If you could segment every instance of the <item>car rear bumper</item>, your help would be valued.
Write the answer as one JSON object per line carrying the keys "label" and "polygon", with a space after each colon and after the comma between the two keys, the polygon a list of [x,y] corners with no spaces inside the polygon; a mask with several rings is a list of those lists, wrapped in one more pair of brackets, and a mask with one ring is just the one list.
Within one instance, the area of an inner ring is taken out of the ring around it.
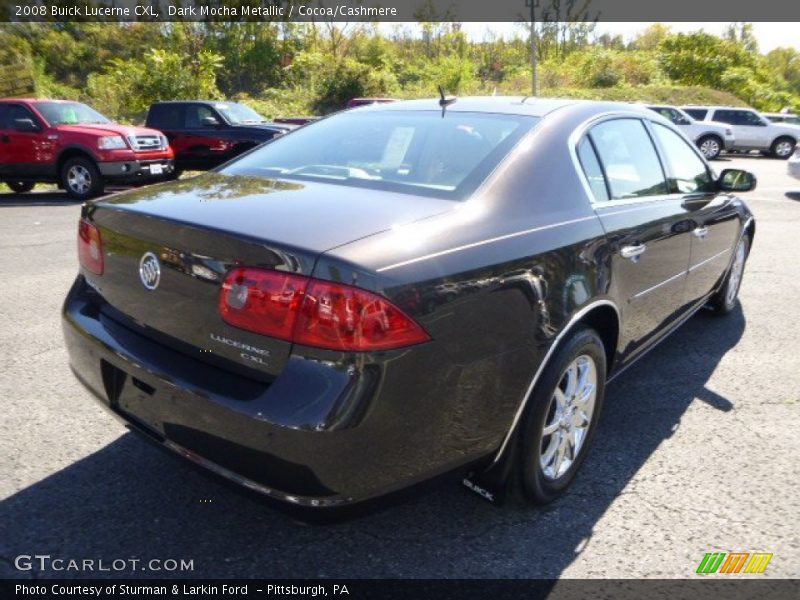
{"label": "car rear bumper", "polygon": [[[312,507],[334,507],[364,501],[436,476],[484,457],[492,449],[473,445],[468,452],[451,442],[452,431],[437,431],[437,424],[448,422],[447,403],[437,396],[434,383],[432,397],[416,398],[407,402],[408,407],[425,406],[426,414],[406,415],[396,401],[417,388],[404,377],[405,386],[398,386],[369,371],[339,373],[329,362],[293,357],[283,373],[271,382],[251,380],[174,350],[111,318],[86,297],[94,294],[80,275],[68,296],[63,309],[63,329],[71,367],[80,381],[118,418],[153,441],[203,467],[248,488],[291,504]],[[315,425],[299,425],[296,394],[308,395],[307,410],[327,415]],[[277,404],[294,406],[279,418],[275,416]],[[418,377],[426,386],[432,382],[424,373]],[[424,352],[420,360],[430,363],[431,358]],[[441,377],[432,371],[430,378]]]}
{"label": "car rear bumper", "polygon": [[[119,181],[158,180],[168,178],[174,171],[174,160],[163,158],[161,159],[135,160],[104,162],[99,162],[98,167],[103,177],[109,180]],[[161,173],[153,173],[153,171],[160,167]]]}

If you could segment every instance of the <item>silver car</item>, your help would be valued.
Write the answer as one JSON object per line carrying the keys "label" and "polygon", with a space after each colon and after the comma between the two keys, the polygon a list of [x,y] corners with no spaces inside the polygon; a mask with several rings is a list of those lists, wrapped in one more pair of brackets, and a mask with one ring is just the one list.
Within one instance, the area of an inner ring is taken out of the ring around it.
{"label": "silver car", "polygon": [[732,127],[724,123],[718,123],[707,121],[697,121],[684,111],[676,107],[667,105],[647,105],[647,108],[656,112],[676,125],[700,150],[707,160],[712,160],[717,158],[723,150],[731,150],[735,144],[735,139]]}
{"label": "silver car", "polygon": [[797,179],[800,179],[800,147],[797,147],[793,155],[788,162],[788,171],[791,176]]}
{"label": "silver car", "polygon": [[800,137],[800,126],[782,123],[774,123],[753,109],[737,107],[713,106],[695,106],[682,108],[694,118],[705,122],[714,121],[725,123],[732,127],[735,138],[734,150],[745,151],[757,150],[780,159],[787,159],[792,155]]}

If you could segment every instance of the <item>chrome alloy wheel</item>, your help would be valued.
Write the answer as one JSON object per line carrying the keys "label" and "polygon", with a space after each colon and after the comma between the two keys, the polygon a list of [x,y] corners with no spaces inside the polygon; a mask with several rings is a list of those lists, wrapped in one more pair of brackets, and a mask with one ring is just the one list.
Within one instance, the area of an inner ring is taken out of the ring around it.
{"label": "chrome alloy wheel", "polygon": [[597,368],[594,360],[590,355],[582,354],[573,360],[563,373],[555,390],[547,411],[539,455],[539,463],[546,479],[555,480],[564,475],[576,459],[588,435],[596,400],[597,390]]}
{"label": "chrome alloy wheel", "polygon": [[721,149],[719,143],[713,138],[706,139],[701,145],[700,149],[703,155],[708,159],[716,158],[720,153]]}
{"label": "chrome alloy wheel", "polygon": [[76,164],[71,167],[67,173],[67,183],[71,191],[81,195],[86,194],[90,189],[92,185],[92,176],[88,169],[82,165]]}
{"label": "chrome alloy wheel", "polygon": [[740,240],[736,248],[734,261],[731,267],[726,293],[725,301],[727,305],[732,305],[736,298],[741,280],[745,263],[745,244],[744,240]]}
{"label": "chrome alloy wheel", "polygon": [[790,155],[794,150],[794,145],[791,141],[783,140],[775,145],[775,154],[780,157],[784,158]]}

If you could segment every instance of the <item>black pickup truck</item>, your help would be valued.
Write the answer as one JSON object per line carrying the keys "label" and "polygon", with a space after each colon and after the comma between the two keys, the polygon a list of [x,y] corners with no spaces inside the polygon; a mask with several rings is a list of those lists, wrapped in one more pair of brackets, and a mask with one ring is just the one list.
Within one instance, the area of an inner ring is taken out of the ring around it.
{"label": "black pickup truck", "polygon": [[146,121],[147,127],[159,130],[165,134],[175,154],[175,167],[176,175],[185,170],[208,170],[226,162],[248,150],[293,129],[293,125],[271,122],[246,105],[231,102],[209,101],[168,101],[151,104]]}

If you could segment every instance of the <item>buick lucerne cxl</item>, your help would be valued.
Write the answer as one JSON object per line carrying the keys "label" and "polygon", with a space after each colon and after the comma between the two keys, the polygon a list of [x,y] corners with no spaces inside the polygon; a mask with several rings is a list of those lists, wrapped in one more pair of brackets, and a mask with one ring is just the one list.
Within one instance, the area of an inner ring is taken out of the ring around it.
{"label": "buick lucerne cxl", "polygon": [[367,106],[327,117],[253,150],[211,173],[93,201],[84,205],[78,231],[80,271],[63,307],[64,332],[73,371],[107,408],[152,441],[240,484],[296,505],[326,507],[356,503],[462,468],[467,487],[494,501],[509,488],[535,504],[551,501],[567,488],[585,458],[602,409],[606,384],[703,306],[723,315],[733,310],[755,229],[754,217],[736,193],[754,189],[755,178],[745,171],[726,169],[717,177],[699,152],[671,123],[645,108],[622,104],[519,98],[447,98]]}

